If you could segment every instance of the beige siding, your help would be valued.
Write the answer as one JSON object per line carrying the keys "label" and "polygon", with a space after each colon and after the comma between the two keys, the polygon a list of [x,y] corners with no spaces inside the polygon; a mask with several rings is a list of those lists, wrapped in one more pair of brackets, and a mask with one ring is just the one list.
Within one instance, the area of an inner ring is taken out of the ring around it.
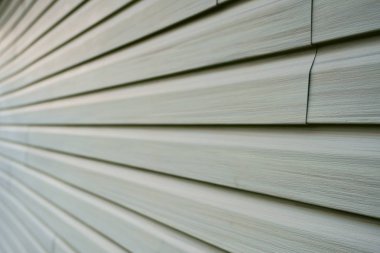
{"label": "beige siding", "polygon": [[110,253],[138,252],[185,253],[316,252],[378,252],[380,247],[380,118],[379,19],[379,1],[269,0],[236,1],[214,0],[100,0],[16,1],[5,0],[0,5],[0,204],[0,253]]}

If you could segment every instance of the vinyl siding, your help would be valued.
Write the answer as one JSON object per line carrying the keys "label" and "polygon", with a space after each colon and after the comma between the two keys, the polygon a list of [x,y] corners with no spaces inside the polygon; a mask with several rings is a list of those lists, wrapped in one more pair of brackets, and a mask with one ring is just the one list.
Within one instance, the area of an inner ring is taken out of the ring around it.
{"label": "vinyl siding", "polygon": [[237,1],[187,0],[35,1],[3,1],[0,7],[0,139],[0,252],[62,253],[115,252],[238,252],[377,252],[380,248],[380,133],[379,42],[380,6],[377,1],[271,0]]}

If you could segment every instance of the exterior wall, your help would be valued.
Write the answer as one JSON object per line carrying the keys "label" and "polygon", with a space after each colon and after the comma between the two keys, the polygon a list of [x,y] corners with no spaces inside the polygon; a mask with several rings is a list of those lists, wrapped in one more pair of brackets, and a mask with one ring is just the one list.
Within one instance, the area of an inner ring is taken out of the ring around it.
{"label": "exterior wall", "polygon": [[380,56],[380,2],[376,0],[253,0],[249,1],[183,0],[57,0],[2,0],[0,8],[0,252],[10,253],[185,252],[380,252]]}

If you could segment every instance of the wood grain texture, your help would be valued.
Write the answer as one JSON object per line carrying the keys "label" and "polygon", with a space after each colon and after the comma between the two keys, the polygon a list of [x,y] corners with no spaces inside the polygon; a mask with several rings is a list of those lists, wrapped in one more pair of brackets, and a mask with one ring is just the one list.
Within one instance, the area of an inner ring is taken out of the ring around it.
{"label": "wood grain texture", "polygon": [[[305,123],[309,73],[314,56],[314,51],[309,51],[247,63],[234,65],[171,78],[143,83],[98,93],[44,103],[37,105],[10,110],[0,111],[0,121],[4,124],[171,124],[267,124],[285,123],[300,124]],[[14,106],[31,103],[42,100],[55,98],[70,91],[66,84],[57,87],[49,85],[37,85],[9,95],[0,100],[1,107]]]}
{"label": "wood grain texture", "polygon": [[[47,56],[46,58],[37,63],[21,75],[28,75],[28,73],[33,73],[33,78],[36,78],[53,73],[79,63],[150,34],[209,8],[215,6],[215,0],[204,0],[200,1],[188,0],[150,0],[148,1],[139,1],[119,14],[115,15],[107,21],[97,25],[94,29],[88,31],[75,40]],[[28,50],[22,57],[10,64],[1,72],[14,73],[32,63],[53,49],[59,44],[65,42],[70,35],[74,35],[80,31],[99,21],[111,11],[131,1],[120,0],[116,1],[109,1],[97,0],[87,4],[39,42]],[[76,29],[72,29],[73,25]]]}
{"label": "wood grain texture", "polygon": [[[282,1],[266,0],[244,1],[223,11],[208,15],[198,20],[172,30],[151,39],[127,48],[76,68],[64,75],[60,75],[58,79],[65,79],[70,85],[72,90],[71,94],[136,81],[226,62],[244,58],[263,55],[281,51],[310,45],[310,16],[311,2],[303,0],[286,0]],[[6,84],[0,86],[0,95],[21,88],[46,75],[48,70],[51,66],[38,70],[36,64],[33,67],[9,80]],[[75,77],[75,82],[68,81],[67,76]]]}
{"label": "wood grain texture", "polygon": [[372,38],[324,47],[318,50],[316,60],[312,70],[309,103],[308,123],[372,123],[376,124],[380,123],[380,37],[377,36]]}
{"label": "wood grain texture", "polygon": [[[321,247],[328,252],[375,252],[380,245],[376,239],[379,235],[380,227],[378,221],[348,215],[341,213],[306,206],[282,200],[228,189],[146,172],[124,168],[91,166],[87,166],[84,159],[80,164],[76,163],[72,169],[68,165],[65,171],[61,170],[61,174],[66,174],[65,178],[72,177],[71,184],[80,185],[87,190],[108,198],[122,205],[141,213],[221,247],[231,252],[250,252],[254,251],[271,252],[320,252]],[[25,183],[33,179],[30,174],[24,174],[28,169],[8,161],[12,168],[12,175]],[[42,183],[34,182],[35,187],[43,187]],[[45,167],[45,171],[51,171],[49,167]],[[12,185],[12,189],[21,187]],[[46,188],[40,191],[47,192]]]}
{"label": "wood grain texture", "polygon": [[[42,128],[29,128],[28,141],[22,141],[22,129],[14,128],[1,128],[2,138],[36,146],[128,165],[151,170],[262,193],[376,217],[380,217],[379,182],[380,132],[374,127],[344,127],[274,128],[270,129],[262,128],[235,129],[197,128],[184,129],[178,128],[128,128],[124,129],[114,128]],[[1,152],[18,161],[25,161],[26,157],[52,157],[51,152],[37,154],[34,149],[26,149],[3,144],[0,147]],[[29,164],[33,166],[43,166],[42,160],[40,164]]]}
{"label": "wood grain texture", "polygon": [[102,253],[106,252],[125,253],[126,251],[102,236],[76,220],[66,213],[54,206],[38,195],[18,182],[12,179],[3,172],[0,173],[1,180],[5,180],[11,183],[11,193],[20,201],[38,218],[45,221],[48,225],[53,230],[72,245],[80,253],[97,252]]}
{"label": "wood grain texture", "polygon": [[321,42],[353,35],[359,35],[363,33],[376,31],[380,29],[380,2],[377,0],[359,0],[361,1],[353,0],[337,1],[325,0],[313,0],[313,26],[312,39],[313,43]]}
{"label": "wood grain texture", "polygon": [[[71,39],[85,31],[105,18],[119,9],[131,2],[131,0],[115,0],[109,1],[97,0],[93,0],[87,2],[63,21],[61,22],[52,30],[30,47],[18,57],[0,71],[0,79],[3,79],[12,75],[20,71],[40,58],[51,52],[55,49]],[[95,45],[87,45],[86,50],[91,49]],[[70,58],[75,58],[75,54],[72,54]],[[10,82],[13,80],[8,78],[6,82]],[[45,15],[49,15],[48,11]],[[108,36],[107,40],[111,40]],[[97,46],[98,42],[95,43]]]}
{"label": "wood grain texture", "polygon": [[66,211],[83,222],[91,226],[95,229],[132,252],[195,252],[224,252],[172,229],[165,227],[142,216],[113,204],[71,187],[52,178],[43,175],[25,167],[11,164],[11,172],[13,176],[58,207]]}
{"label": "wood grain texture", "polygon": [[[35,22],[33,26],[28,29],[21,39],[12,45],[12,50],[5,53],[0,59],[0,66],[9,61],[10,60],[14,60],[16,55],[18,55],[32,43],[46,32],[53,26],[59,22],[71,11],[77,7],[83,0],[65,0],[63,1],[56,1],[54,5],[36,22]],[[3,72],[3,68],[0,73],[0,80],[4,78],[1,74]]]}

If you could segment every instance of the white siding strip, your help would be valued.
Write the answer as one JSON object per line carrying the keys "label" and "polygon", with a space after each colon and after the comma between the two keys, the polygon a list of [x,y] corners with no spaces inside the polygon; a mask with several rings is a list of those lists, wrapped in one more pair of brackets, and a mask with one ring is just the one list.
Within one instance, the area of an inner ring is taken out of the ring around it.
{"label": "white siding strip", "polygon": [[[66,167],[62,173],[71,178],[70,183],[81,186],[87,190],[101,195],[136,211],[232,252],[251,252],[255,251],[272,252],[317,252],[322,248],[329,252],[344,252],[351,251],[376,252],[380,244],[377,239],[380,235],[379,222],[372,220],[339,213],[281,200],[227,189],[166,176],[111,166],[96,166],[94,162],[90,167],[84,159],[80,164],[76,163]],[[20,173],[22,169],[11,162],[6,163],[13,164],[12,172],[17,179],[24,181],[33,180],[30,176]],[[36,187],[42,187],[42,184],[35,183]],[[51,171],[49,167],[45,167],[45,171]],[[21,187],[12,185],[12,189]]]}
{"label": "white siding strip", "polygon": [[321,42],[353,35],[358,35],[362,33],[380,30],[380,1],[376,0],[348,0],[342,1],[320,0],[313,0],[313,39],[312,37],[313,43]]}
{"label": "white siding strip", "polygon": [[[61,75],[58,79],[66,79],[65,83],[70,83],[66,76],[75,76],[76,82],[71,82],[71,88],[75,87],[72,93],[96,89],[174,73],[239,59],[267,54],[310,45],[310,17],[311,1],[299,0],[286,0],[282,1],[268,0],[258,0],[256,1],[244,1],[227,9],[181,27],[167,32],[161,35],[79,67],[67,74]],[[53,63],[40,68],[37,64],[7,81],[4,85],[0,85],[0,95],[25,86],[50,73],[50,69],[55,68]],[[59,61],[65,61],[65,57],[71,58],[72,54],[60,56]]]}
{"label": "white siding strip", "polygon": [[[28,28],[46,9],[47,7],[53,3],[53,0],[39,0],[34,2],[34,3],[30,9],[25,15],[20,22],[14,29],[11,34],[11,35],[0,41],[0,45],[1,51],[0,55],[1,57],[4,53],[6,49],[7,51],[12,45]],[[0,73],[3,73],[3,69],[1,69]]]}
{"label": "white siding strip", "polygon": [[14,252],[21,253],[29,253],[23,246],[21,243],[21,241],[19,239],[19,235],[15,233],[13,227],[9,227],[5,221],[5,219],[0,219],[0,229],[2,232],[3,240],[5,240],[8,244],[11,251],[9,252],[12,253],[16,253]]}
{"label": "white siding strip", "polygon": [[324,47],[318,50],[316,60],[312,70],[309,103],[308,123],[380,123],[380,36],[377,37]]}
{"label": "white siding strip", "polygon": [[72,248],[62,241],[58,241],[55,243],[54,252],[55,253],[78,253],[76,252]]}
{"label": "white siding strip", "polygon": [[[15,199],[6,191],[1,191],[0,194],[3,205],[6,205],[12,213],[14,213],[17,217],[31,234],[40,244],[44,248],[46,252],[53,252],[55,240],[56,240],[55,235],[40,221],[32,214],[20,203]],[[2,166],[6,166],[4,163]]]}
{"label": "white siding strip", "polygon": [[[0,59],[0,66],[2,65],[10,60],[14,60],[14,56],[18,54],[25,49],[39,37],[66,15],[81,3],[84,0],[64,0],[62,1],[58,1],[50,8],[44,14],[30,29],[28,29],[21,39],[17,41],[12,46],[11,50],[8,50]],[[4,72],[2,69],[0,73]],[[1,75],[1,80],[3,77]]]}
{"label": "white siding strip", "polygon": [[11,2],[7,4],[5,12],[0,15],[0,38],[3,39],[8,35],[10,22],[14,19],[15,15],[16,14],[23,8],[24,0],[15,0],[13,1],[9,1],[7,2]]}
{"label": "white siding strip", "polygon": [[[211,252],[220,253],[225,252],[193,239],[181,233],[165,227],[127,210],[89,194],[68,186],[58,181],[20,165],[14,163],[10,163],[12,176],[16,178],[21,182],[62,209],[91,226],[101,233],[133,252],[156,252],[167,253],[171,252],[175,253],[184,252],[192,253]],[[1,166],[7,163],[2,160]]]}
{"label": "white siding strip", "polygon": [[0,51],[2,51],[3,43],[7,41],[7,39],[12,39],[15,35],[17,31],[17,27],[19,26],[22,19],[26,14],[31,6],[34,4],[35,0],[22,0],[18,5],[16,9],[13,13],[9,20],[7,20],[2,28],[1,27],[2,34],[0,37]]}
{"label": "white siding strip", "polygon": [[[38,69],[45,73],[51,73],[66,68],[84,61],[147,35],[200,12],[208,8],[215,6],[215,0],[149,0],[147,1],[140,1],[105,22],[98,25],[93,29],[87,32],[41,61],[41,63],[37,63]],[[88,3],[62,23],[50,33],[33,46],[19,58],[7,66],[2,72],[0,76],[10,75],[27,66],[37,59],[43,56],[70,38],[94,24],[118,8],[131,1],[122,0],[114,1],[95,0]],[[34,76],[41,72],[36,71],[36,67],[32,67]]]}
{"label": "white siding strip", "polygon": [[[192,74],[120,88],[109,91],[46,103],[28,107],[0,112],[0,121],[4,123],[29,124],[221,124],[267,124],[282,123],[305,124],[309,72],[314,56],[314,51],[310,50],[305,52],[262,60],[244,64],[240,64]],[[22,91],[3,98],[0,102],[2,107],[13,106],[30,103],[63,95],[71,91],[69,83],[58,87],[47,85],[32,86]]]}
{"label": "white siding strip", "polygon": [[28,28],[30,26],[38,19],[40,15],[43,15],[44,11],[52,4],[54,0],[48,0],[38,1],[38,0],[34,2],[34,3],[28,11],[22,18],[21,20],[12,32],[11,36],[6,38],[6,39],[1,41],[1,45],[2,49],[6,49],[14,43],[14,41],[18,39],[18,37],[23,35],[23,34]]}
{"label": "white siding strip", "polygon": [[[0,71],[0,79],[8,77],[24,68],[46,54],[50,52],[67,41],[90,27],[130,2],[132,0],[114,0],[110,1],[98,0],[93,0],[87,2],[63,21],[47,34],[30,47],[17,58]],[[93,45],[88,45],[85,49],[86,51],[93,47]],[[95,38],[95,43],[97,46],[100,41]],[[110,37],[105,37],[106,40],[113,41]],[[70,58],[75,58],[75,55],[70,55]],[[118,33],[125,33],[119,30]],[[49,13],[45,14],[49,16]],[[11,80],[5,82],[12,81]]]}
{"label": "white siding strip", "polygon": [[20,244],[26,251],[26,252],[41,253],[47,253],[47,251],[42,248],[32,236],[25,228],[20,221],[16,218],[12,212],[10,212],[9,208],[4,205],[0,205],[0,214],[1,220],[5,226],[8,226],[8,231],[12,230],[17,237],[17,240]]}
{"label": "white siding strip", "polygon": [[10,246],[9,242],[6,237],[6,233],[8,233],[8,231],[6,231],[5,227],[0,227],[0,251],[6,253],[14,253],[14,250],[12,250],[11,245]]}
{"label": "white siding strip", "polygon": [[[264,128],[240,129],[192,128],[188,129],[174,128],[127,128],[123,129],[113,128],[30,128],[28,141],[22,141],[25,136],[25,132],[18,137],[17,131],[13,133],[13,128],[2,128],[2,138],[31,144],[36,146],[138,167],[233,187],[325,206],[376,217],[380,217],[379,183],[380,177],[378,166],[380,162],[380,133],[377,128],[320,127],[298,128]],[[17,153],[14,149],[7,154],[12,158],[21,161],[26,157],[25,151]],[[53,154],[35,153],[32,148],[27,154],[48,157]],[[2,153],[11,147],[1,145]]]}
{"label": "white siding strip", "polygon": [[46,223],[66,240],[70,242],[80,253],[86,253],[90,252],[99,253],[110,252],[121,253],[127,252],[94,231],[90,229],[56,207],[52,205],[29,189],[12,179],[1,171],[0,176],[1,180],[5,180],[11,183],[11,193],[20,201],[27,206],[32,213],[40,219],[45,221]]}

